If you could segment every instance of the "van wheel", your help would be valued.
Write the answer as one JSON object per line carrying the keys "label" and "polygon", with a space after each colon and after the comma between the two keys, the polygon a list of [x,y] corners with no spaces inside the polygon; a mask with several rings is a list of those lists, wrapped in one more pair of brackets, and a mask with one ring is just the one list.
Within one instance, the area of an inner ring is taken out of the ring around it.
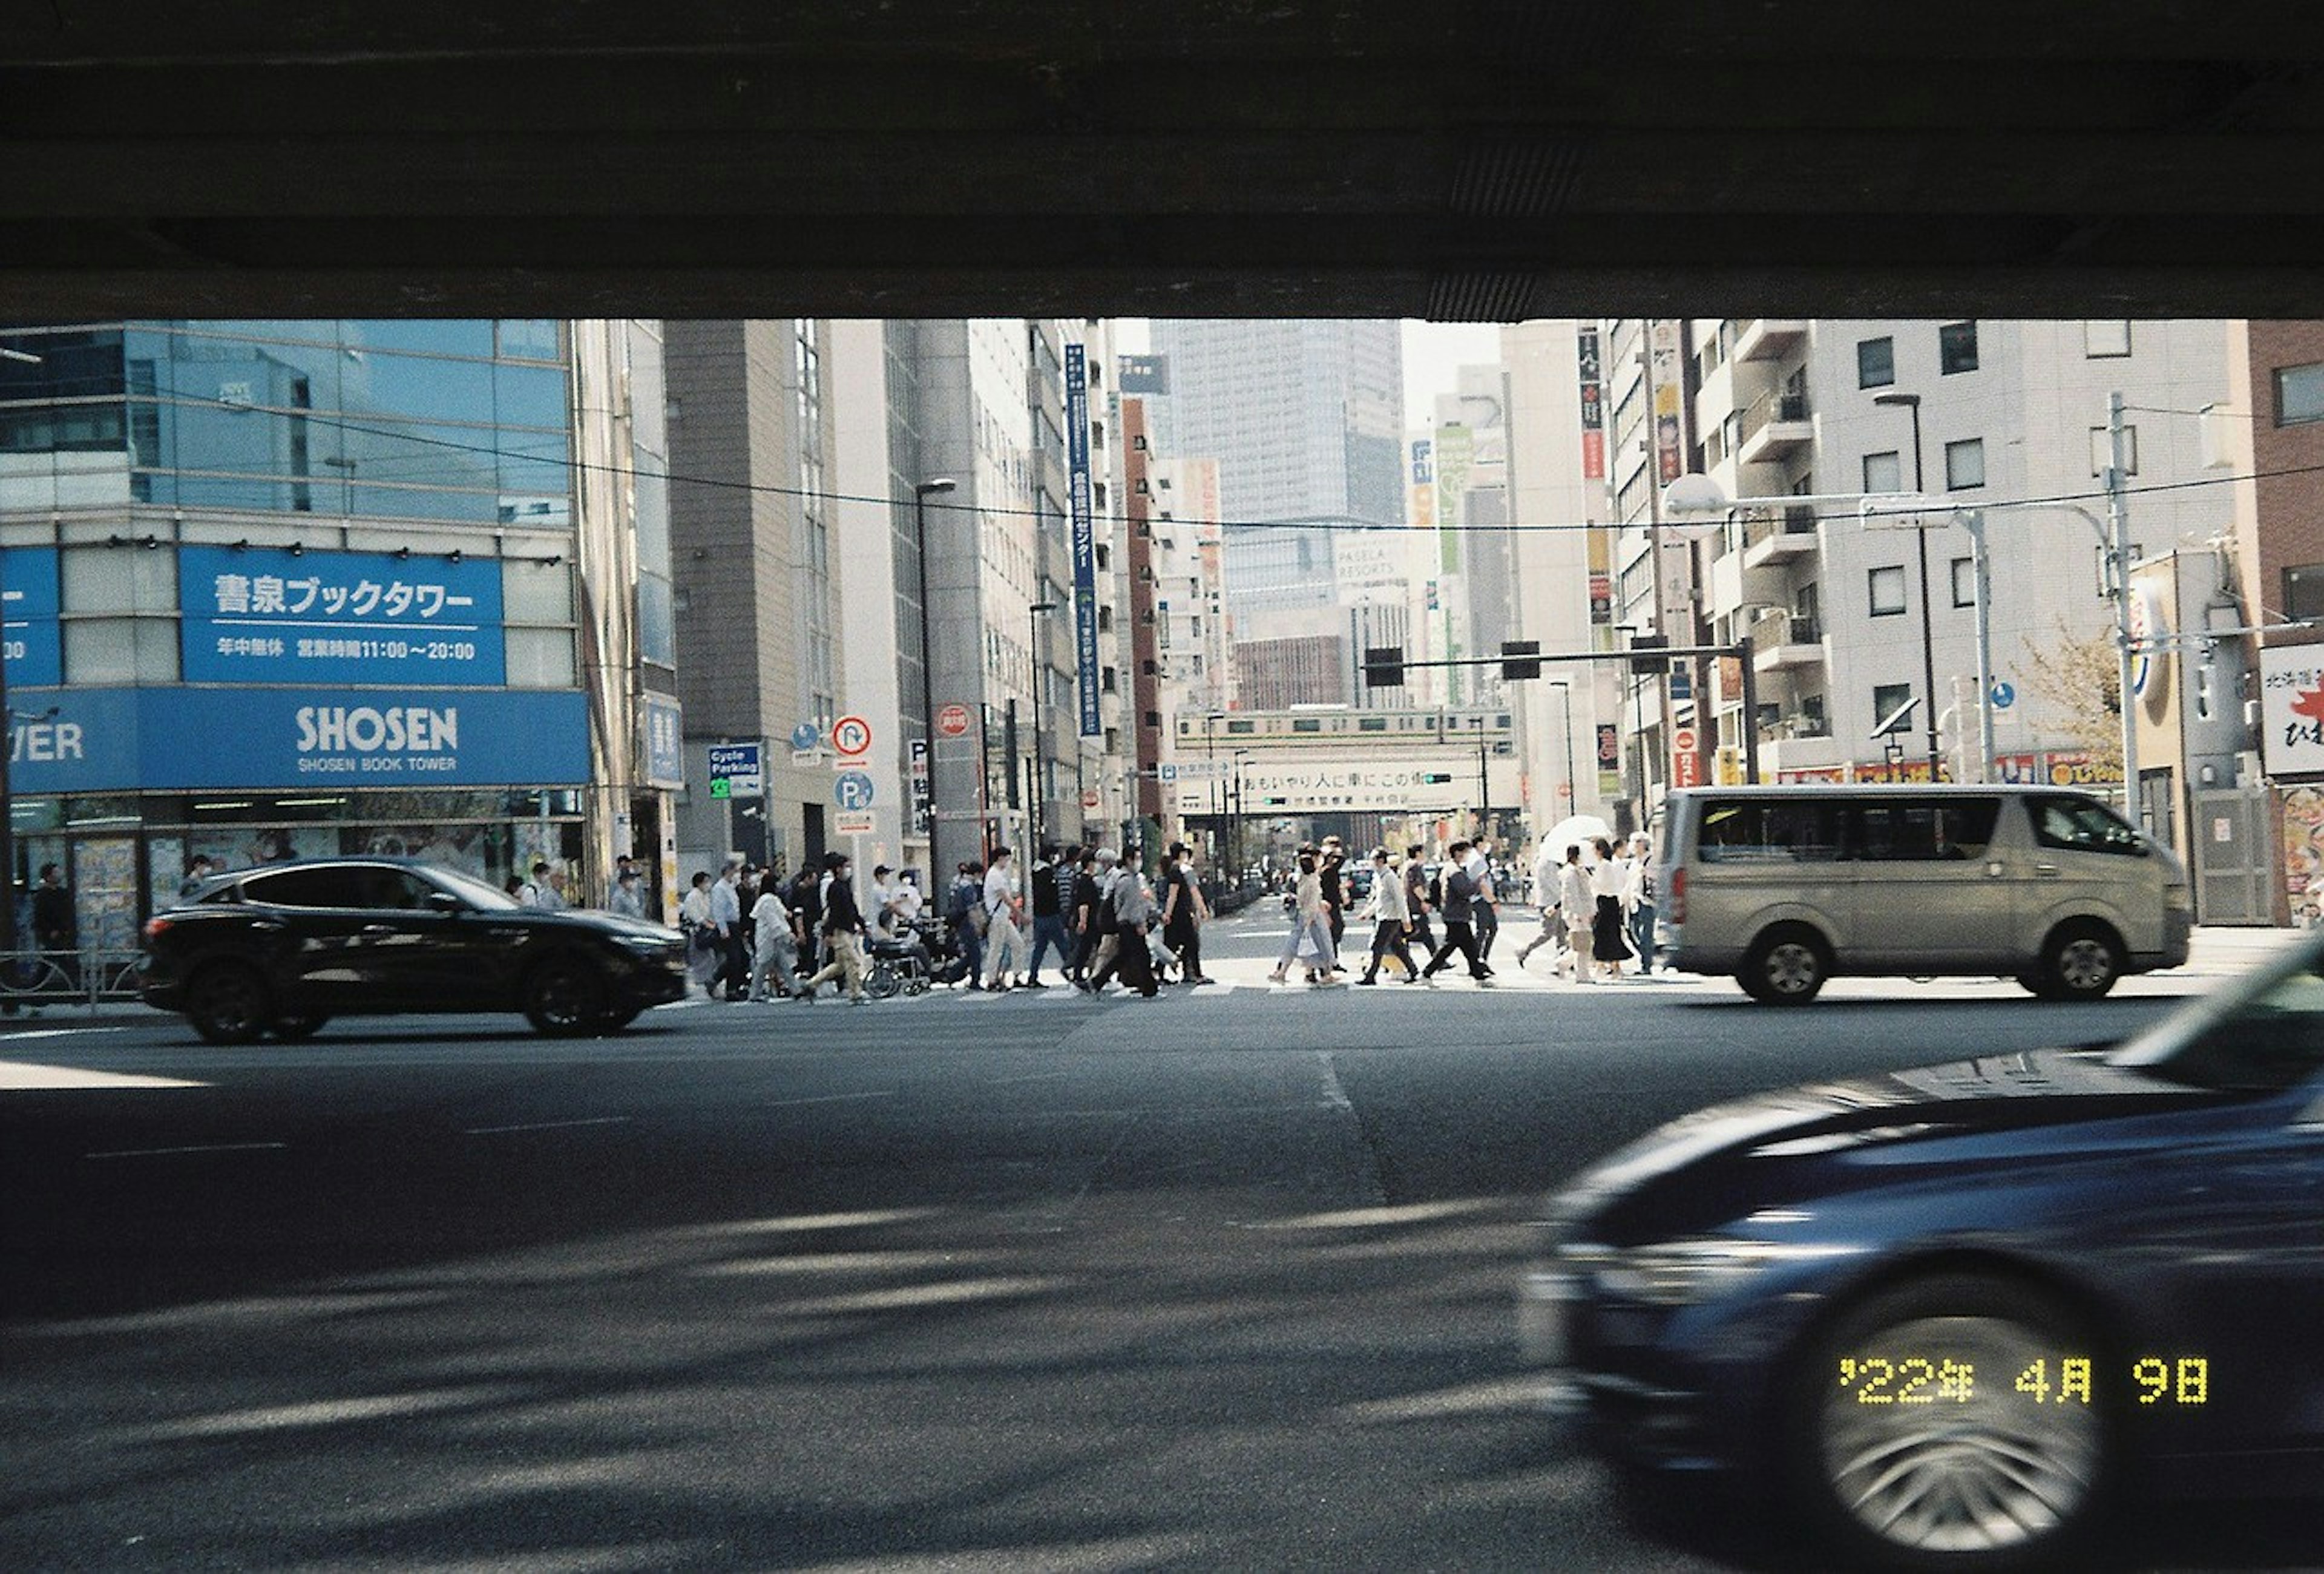
{"label": "van wheel", "polygon": [[1760,935],[1747,954],[1738,979],[1743,990],[1755,999],[1769,1004],[1803,1005],[1815,999],[1831,973],[1831,962],[1821,938],[1803,925],[1775,927]]}
{"label": "van wheel", "polygon": [[2102,925],[2085,923],[2061,926],[2045,943],[2036,978],[2036,992],[2042,999],[2063,1001],[2097,1000],[2109,992],[2123,973],[2124,959],[2121,943]]}

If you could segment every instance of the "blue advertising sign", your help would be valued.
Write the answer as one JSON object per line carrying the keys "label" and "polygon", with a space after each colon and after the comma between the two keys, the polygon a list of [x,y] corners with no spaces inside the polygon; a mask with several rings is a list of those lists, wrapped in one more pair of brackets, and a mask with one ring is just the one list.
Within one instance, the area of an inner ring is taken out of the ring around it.
{"label": "blue advertising sign", "polygon": [[187,683],[346,683],[493,686],[505,682],[501,564],[493,559],[461,561],[379,553],[309,552],[295,557],[224,547],[186,546],[179,553],[182,673]]}
{"label": "blue advertising sign", "polygon": [[1080,735],[1095,738],[1103,732],[1099,686],[1098,621],[1089,427],[1086,345],[1071,343],[1065,346],[1066,414]]}
{"label": "blue advertising sign", "polygon": [[579,691],[396,692],[375,689],[179,688],[30,690],[15,699],[24,712],[53,705],[56,713],[12,724],[12,790],[25,794],[134,789],[397,787],[582,785],[589,779],[586,705]]}
{"label": "blue advertising sign", "polygon": [[57,685],[62,681],[59,612],[60,603],[57,549],[45,547],[0,550],[0,624],[5,624],[5,679],[10,686]]}
{"label": "blue advertising sign", "polygon": [[644,769],[648,786],[672,790],[686,787],[681,704],[676,699],[647,693],[641,697],[641,720],[644,731]]}

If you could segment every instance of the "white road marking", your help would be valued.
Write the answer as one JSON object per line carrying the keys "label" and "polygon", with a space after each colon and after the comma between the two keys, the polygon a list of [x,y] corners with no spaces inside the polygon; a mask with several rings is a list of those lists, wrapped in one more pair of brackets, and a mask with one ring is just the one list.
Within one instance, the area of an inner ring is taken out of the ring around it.
{"label": "white road marking", "polygon": [[887,1090],[855,1093],[814,1096],[788,1100],[769,1101],[764,1108],[779,1108],[844,1101],[855,1101],[897,1098],[900,1096],[901,1090]]}
{"label": "white road marking", "polygon": [[464,1135],[480,1136],[579,1128],[630,1123],[631,1117],[607,1117],[470,1128],[466,1128]]}
{"label": "white road marking", "polygon": [[115,1150],[92,1152],[83,1155],[89,1160],[254,1151],[276,1151],[287,1149],[288,1145],[282,1142],[267,1141],[242,1143],[187,1146],[134,1150]]}

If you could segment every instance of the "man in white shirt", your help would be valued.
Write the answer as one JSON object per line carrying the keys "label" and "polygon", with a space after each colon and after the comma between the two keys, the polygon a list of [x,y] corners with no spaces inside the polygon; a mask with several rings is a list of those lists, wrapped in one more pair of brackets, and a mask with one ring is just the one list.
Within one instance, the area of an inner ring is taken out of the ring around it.
{"label": "man in white shirt", "polygon": [[1630,872],[1624,899],[1625,911],[1633,946],[1639,958],[1640,975],[1651,974],[1655,951],[1655,925],[1657,916],[1657,894],[1650,840],[1643,832],[1634,836],[1630,845]]}
{"label": "man in white shirt", "polygon": [[1462,865],[1476,888],[1471,900],[1471,926],[1476,938],[1479,962],[1487,961],[1498,929],[1498,898],[1489,855],[1489,842],[1480,837],[1471,850]]}
{"label": "man in white shirt", "polygon": [[723,984],[724,998],[733,1001],[745,999],[745,975],[750,962],[742,949],[742,914],[737,886],[741,865],[730,860],[710,891],[710,921],[724,959],[719,972],[710,980],[714,999],[719,995]]}
{"label": "man in white shirt", "polygon": [[1002,846],[993,851],[985,878],[981,899],[989,920],[985,941],[987,958],[986,990],[999,993],[1010,987],[1010,980],[1024,971],[1027,947],[1017,923],[1018,899],[1010,850]]}
{"label": "man in white shirt", "polygon": [[1562,860],[1555,845],[1544,842],[1538,845],[1532,869],[1533,892],[1540,907],[1540,932],[1519,951],[1517,961],[1520,969],[1532,952],[1545,944],[1551,946],[1554,964],[1558,948],[1564,937],[1559,888]]}

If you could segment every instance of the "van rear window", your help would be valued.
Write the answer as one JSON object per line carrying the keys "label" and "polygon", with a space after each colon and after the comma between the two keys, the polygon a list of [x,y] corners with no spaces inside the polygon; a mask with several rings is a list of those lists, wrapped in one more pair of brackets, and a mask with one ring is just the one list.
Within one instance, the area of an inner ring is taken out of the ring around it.
{"label": "van rear window", "polygon": [[1712,800],[1703,805],[1697,840],[1697,857],[1705,863],[1787,862],[1831,861],[1840,858],[1840,805],[1828,800],[1803,799],[1799,801]]}

